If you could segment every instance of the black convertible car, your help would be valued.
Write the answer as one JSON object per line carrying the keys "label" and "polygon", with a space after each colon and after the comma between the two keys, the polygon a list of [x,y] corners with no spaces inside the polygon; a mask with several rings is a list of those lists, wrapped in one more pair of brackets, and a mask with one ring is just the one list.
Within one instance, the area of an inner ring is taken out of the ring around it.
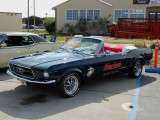
{"label": "black convertible car", "polygon": [[114,75],[118,73],[128,73],[130,77],[136,78],[140,76],[142,71],[143,66],[145,61],[148,61],[152,59],[152,50],[149,48],[145,48],[139,49],[135,47],[131,46],[127,46],[119,47],[122,49],[116,48],[116,45],[110,45],[105,43],[102,39],[95,36],[89,37],[73,37],[63,45],[55,52],[46,52],[16,57],[9,61],[9,70],[6,72],[10,75],[16,78],[24,84],[54,84],[58,85],[60,92],[67,97],[71,97],[76,95],[78,93],[80,85],[83,81],[97,79],[105,79],[109,76]]}

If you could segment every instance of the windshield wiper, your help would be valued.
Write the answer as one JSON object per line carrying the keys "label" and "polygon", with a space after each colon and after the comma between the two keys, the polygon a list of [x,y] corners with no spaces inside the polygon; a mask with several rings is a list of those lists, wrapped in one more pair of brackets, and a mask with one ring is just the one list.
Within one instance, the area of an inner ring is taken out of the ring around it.
{"label": "windshield wiper", "polygon": [[60,48],[56,51],[61,50],[63,50],[68,52],[68,49],[64,48]]}
{"label": "windshield wiper", "polygon": [[72,52],[77,53],[83,55],[81,54],[85,55],[89,55],[87,54],[82,51],[74,49],[73,51],[72,49]]}

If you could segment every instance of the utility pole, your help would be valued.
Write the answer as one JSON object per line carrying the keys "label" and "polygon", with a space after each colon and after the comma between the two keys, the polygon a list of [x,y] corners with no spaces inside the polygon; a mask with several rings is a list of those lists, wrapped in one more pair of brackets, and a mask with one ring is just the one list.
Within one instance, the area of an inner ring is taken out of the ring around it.
{"label": "utility pole", "polygon": [[29,31],[29,0],[28,1],[28,33]]}
{"label": "utility pole", "polygon": [[35,27],[35,0],[33,0],[34,13],[34,30],[36,34]]}

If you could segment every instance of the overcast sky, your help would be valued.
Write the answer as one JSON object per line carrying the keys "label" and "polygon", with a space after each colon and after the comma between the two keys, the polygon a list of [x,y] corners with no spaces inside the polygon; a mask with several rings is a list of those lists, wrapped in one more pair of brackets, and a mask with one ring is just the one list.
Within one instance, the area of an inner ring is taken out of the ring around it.
{"label": "overcast sky", "polygon": [[[28,4],[28,0],[0,0],[0,12],[13,12],[22,13],[22,17],[27,17],[27,10]],[[47,16],[44,14],[48,13],[48,17],[54,17],[55,15],[54,10],[51,10],[51,8],[57,5],[66,1],[68,0],[35,0],[35,7],[36,5],[35,9],[36,8],[35,12],[36,16],[43,17]],[[30,16],[33,15],[34,11],[33,13],[33,0],[29,0],[30,4]]]}

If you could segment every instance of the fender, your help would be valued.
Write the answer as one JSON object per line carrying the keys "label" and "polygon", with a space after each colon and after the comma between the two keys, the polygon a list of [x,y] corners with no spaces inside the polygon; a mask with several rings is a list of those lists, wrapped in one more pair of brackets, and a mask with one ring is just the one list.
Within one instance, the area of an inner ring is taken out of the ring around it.
{"label": "fender", "polygon": [[80,73],[81,76],[79,76],[83,78],[82,71],[78,68],[69,68],[71,69],[67,69],[66,72],[65,70],[61,77],[62,78],[66,75],[72,72],[76,72]]}
{"label": "fender", "polygon": [[130,68],[137,60],[141,60],[143,64],[144,62],[144,58],[141,56],[140,56],[136,58],[132,58],[130,62],[130,66],[129,64]]}

